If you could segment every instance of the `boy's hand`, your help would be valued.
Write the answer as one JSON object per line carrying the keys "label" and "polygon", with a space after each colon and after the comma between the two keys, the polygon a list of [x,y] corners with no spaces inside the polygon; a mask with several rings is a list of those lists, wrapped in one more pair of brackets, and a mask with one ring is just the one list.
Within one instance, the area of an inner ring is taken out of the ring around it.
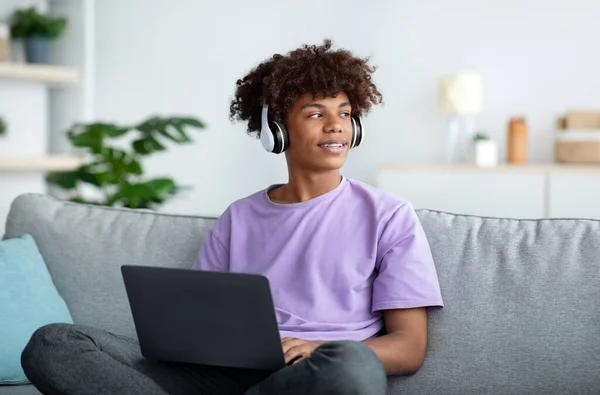
{"label": "boy's hand", "polygon": [[291,361],[293,364],[297,363],[306,358],[310,356],[315,349],[326,341],[311,341],[297,338],[287,337],[282,338],[282,345],[286,364],[290,364]]}

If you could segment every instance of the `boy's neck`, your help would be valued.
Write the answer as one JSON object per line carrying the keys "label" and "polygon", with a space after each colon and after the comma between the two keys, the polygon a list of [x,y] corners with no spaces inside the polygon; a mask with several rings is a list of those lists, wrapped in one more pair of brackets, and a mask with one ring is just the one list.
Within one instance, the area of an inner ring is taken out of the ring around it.
{"label": "boy's neck", "polygon": [[313,174],[301,174],[290,172],[288,183],[273,191],[271,198],[276,201],[282,203],[297,203],[307,201],[329,192],[338,187],[342,179],[339,170],[329,172]]}

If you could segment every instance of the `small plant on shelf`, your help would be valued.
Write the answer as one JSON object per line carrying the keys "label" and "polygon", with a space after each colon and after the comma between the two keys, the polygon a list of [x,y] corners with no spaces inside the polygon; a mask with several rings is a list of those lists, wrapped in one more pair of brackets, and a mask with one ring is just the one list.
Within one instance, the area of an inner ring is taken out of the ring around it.
{"label": "small plant on shelf", "polygon": [[476,142],[482,141],[486,141],[490,140],[490,138],[486,133],[482,132],[477,132],[473,137],[473,141]]}
{"label": "small plant on shelf", "polygon": [[30,37],[43,37],[51,40],[55,40],[60,37],[65,30],[67,25],[67,20],[63,17],[56,17],[38,12],[35,7],[31,7],[17,10],[13,15],[11,25],[11,37],[24,39]]}
{"label": "small plant on shelf", "polygon": [[13,13],[11,24],[11,37],[24,40],[26,57],[28,62],[35,63],[48,63],[50,58],[51,42],[56,40],[65,32],[67,25],[67,19],[63,17],[58,17],[39,12],[34,6],[22,9],[19,9]]}
{"label": "small plant on shelf", "polygon": [[[193,142],[188,132],[189,128],[204,129],[206,124],[193,117],[161,117],[153,116],[134,126],[123,126],[106,123],[76,124],[67,133],[68,138],[75,147],[82,148],[89,159],[74,171],[56,172],[50,173],[47,178],[48,182],[72,193],[70,200],[75,202],[108,206],[154,209],[174,196],[184,188],[169,177],[148,179],[144,177],[142,159],[152,154],[166,150],[165,142],[169,141],[176,144],[185,144]],[[82,184],[92,185],[99,197],[95,199],[85,199],[80,192]],[[108,143],[124,138],[132,140],[125,149]]]}

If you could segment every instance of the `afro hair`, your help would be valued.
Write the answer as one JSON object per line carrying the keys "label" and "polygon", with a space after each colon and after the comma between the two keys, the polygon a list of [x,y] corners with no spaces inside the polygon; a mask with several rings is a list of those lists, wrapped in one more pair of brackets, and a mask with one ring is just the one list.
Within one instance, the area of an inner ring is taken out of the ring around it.
{"label": "afro hair", "polygon": [[320,45],[305,45],[284,55],[276,54],[261,63],[236,83],[235,96],[230,105],[230,120],[247,121],[247,133],[259,135],[261,126],[261,111],[263,100],[269,105],[269,116],[272,121],[283,122],[295,99],[305,93],[311,93],[315,98],[319,95],[326,97],[333,97],[342,91],[349,97],[353,115],[358,116],[366,114],[373,105],[382,103],[382,96],[371,79],[376,67],[369,65],[369,58],[358,58],[345,49],[332,50],[332,41],[327,39]]}

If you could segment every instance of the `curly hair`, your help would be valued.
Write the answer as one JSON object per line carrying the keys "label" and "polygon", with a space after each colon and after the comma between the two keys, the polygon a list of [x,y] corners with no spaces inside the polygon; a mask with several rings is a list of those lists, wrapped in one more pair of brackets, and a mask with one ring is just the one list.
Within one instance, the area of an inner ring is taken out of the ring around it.
{"label": "curly hair", "polygon": [[318,95],[333,97],[340,92],[345,92],[349,98],[353,115],[361,116],[369,111],[373,105],[382,103],[382,95],[372,81],[372,75],[377,68],[368,64],[369,59],[357,57],[347,50],[332,50],[332,41],[326,38],[321,46],[305,45],[284,55],[276,54],[258,65],[244,77],[236,82],[235,96],[230,105],[230,120],[247,121],[247,133],[259,135],[261,126],[261,110],[263,99],[269,104],[269,119],[282,123],[296,98],[305,93],[312,93],[314,98]]}

